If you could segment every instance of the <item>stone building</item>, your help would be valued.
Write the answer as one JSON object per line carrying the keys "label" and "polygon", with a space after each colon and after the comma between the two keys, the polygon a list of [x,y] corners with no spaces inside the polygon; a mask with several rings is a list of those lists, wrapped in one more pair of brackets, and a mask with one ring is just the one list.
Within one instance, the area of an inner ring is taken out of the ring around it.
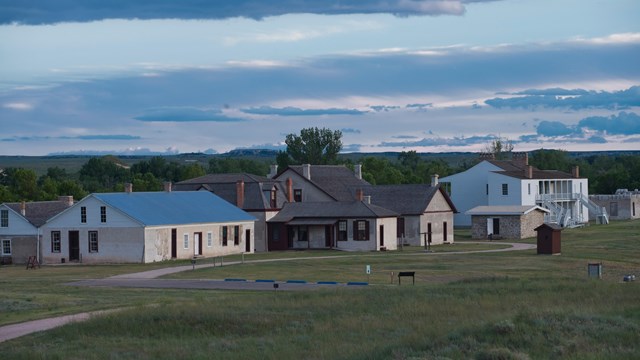
{"label": "stone building", "polygon": [[550,210],[534,205],[530,206],[478,206],[466,212],[471,218],[472,222],[471,230],[473,239],[522,239],[536,236],[535,229],[544,223],[545,214]]}

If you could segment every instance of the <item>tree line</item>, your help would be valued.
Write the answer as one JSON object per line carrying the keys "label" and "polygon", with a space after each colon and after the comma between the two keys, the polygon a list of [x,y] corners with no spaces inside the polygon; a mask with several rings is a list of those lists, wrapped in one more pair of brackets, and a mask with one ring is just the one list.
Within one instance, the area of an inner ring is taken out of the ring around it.
{"label": "tree line", "polygon": [[[90,158],[76,174],[59,167],[50,167],[43,176],[38,176],[34,170],[23,168],[8,168],[0,171],[0,202],[56,200],[58,196],[72,195],[76,199],[81,199],[90,193],[124,191],[124,183],[132,183],[135,191],[162,191],[164,181],[179,182],[208,174],[227,173],[246,173],[263,176],[269,172],[270,165],[275,161],[283,170],[287,166],[308,163],[316,165],[344,165],[353,169],[354,161],[338,154],[342,148],[341,132],[328,129],[311,128],[302,130],[300,134],[289,134],[286,139],[287,149],[278,153],[273,160],[256,160],[237,157],[217,157],[209,160],[207,166],[200,163],[181,163],[161,157],[154,157],[128,166],[116,157],[110,156]],[[530,153],[529,163],[541,169],[553,169],[569,172],[573,166],[580,166],[580,176],[589,178],[589,192],[593,194],[611,194],[620,188],[635,189],[640,188],[640,155],[618,155],[614,156],[598,155],[583,157],[570,156],[568,152],[560,150],[538,150]],[[437,174],[443,177],[463,171],[479,162],[477,158],[467,158],[453,165],[441,159],[425,160],[415,151],[403,151],[394,159],[378,156],[361,157],[358,161],[362,166],[363,178],[372,184],[410,184],[429,183],[432,175]],[[498,158],[507,159],[514,147],[508,143],[502,144],[499,140],[486,148]]]}

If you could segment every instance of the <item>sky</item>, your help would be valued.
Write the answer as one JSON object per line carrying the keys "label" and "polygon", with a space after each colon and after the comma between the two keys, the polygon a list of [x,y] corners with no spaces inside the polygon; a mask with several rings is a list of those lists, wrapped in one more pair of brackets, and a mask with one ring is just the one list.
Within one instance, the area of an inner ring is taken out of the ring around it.
{"label": "sky", "polygon": [[236,149],[285,149],[285,136],[311,126],[343,131],[343,152],[417,151],[422,152],[483,151],[496,137],[512,141],[517,152],[543,148],[576,151],[611,150],[640,150],[640,0],[181,0],[0,0],[0,155],[127,154],[223,153]]}

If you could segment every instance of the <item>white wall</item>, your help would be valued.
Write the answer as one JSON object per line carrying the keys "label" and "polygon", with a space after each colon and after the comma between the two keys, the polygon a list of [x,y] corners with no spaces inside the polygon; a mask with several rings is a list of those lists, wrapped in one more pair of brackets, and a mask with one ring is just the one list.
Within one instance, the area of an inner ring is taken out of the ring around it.
{"label": "white wall", "polygon": [[446,177],[440,179],[440,182],[447,182],[451,184],[451,193],[450,197],[457,209],[459,213],[454,215],[454,219],[456,226],[471,226],[471,215],[465,215],[466,211],[477,206],[488,204],[488,197],[486,193],[486,189],[488,172],[502,170],[486,161],[483,161],[473,167],[463,172]]}
{"label": "white wall", "polygon": [[[520,179],[490,172],[487,175],[487,179],[489,186],[488,204],[484,204],[491,206],[510,205],[522,205],[522,192],[521,181]],[[508,190],[508,194],[503,196],[503,184],[507,184]]]}
{"label": "white wall", "polygon": [[28,221],[23,217],[14,211],[6,205],[0,205],[0,210],[8,210],[8,221],[9,219],[8,227],[0,227],[0,236],[13,235],[37,235],[37,228]]}

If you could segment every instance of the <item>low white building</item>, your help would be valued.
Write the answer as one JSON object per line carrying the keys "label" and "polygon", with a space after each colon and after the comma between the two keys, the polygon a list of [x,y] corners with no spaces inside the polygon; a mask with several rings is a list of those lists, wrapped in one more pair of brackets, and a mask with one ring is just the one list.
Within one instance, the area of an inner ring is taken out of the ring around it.
{"label": "low white building", "polygon": [[130,188],[125,193],[97,193],[89,195],[71,207],[49,220],[42,228],[42,263],[59,263],[69,261],[88,263],[145,263],[173,259],[188,259],[200,256],[209,257],[253,251],[253,235],[255,218],[212,193],[204,191],[185,192],[132,192]]}

